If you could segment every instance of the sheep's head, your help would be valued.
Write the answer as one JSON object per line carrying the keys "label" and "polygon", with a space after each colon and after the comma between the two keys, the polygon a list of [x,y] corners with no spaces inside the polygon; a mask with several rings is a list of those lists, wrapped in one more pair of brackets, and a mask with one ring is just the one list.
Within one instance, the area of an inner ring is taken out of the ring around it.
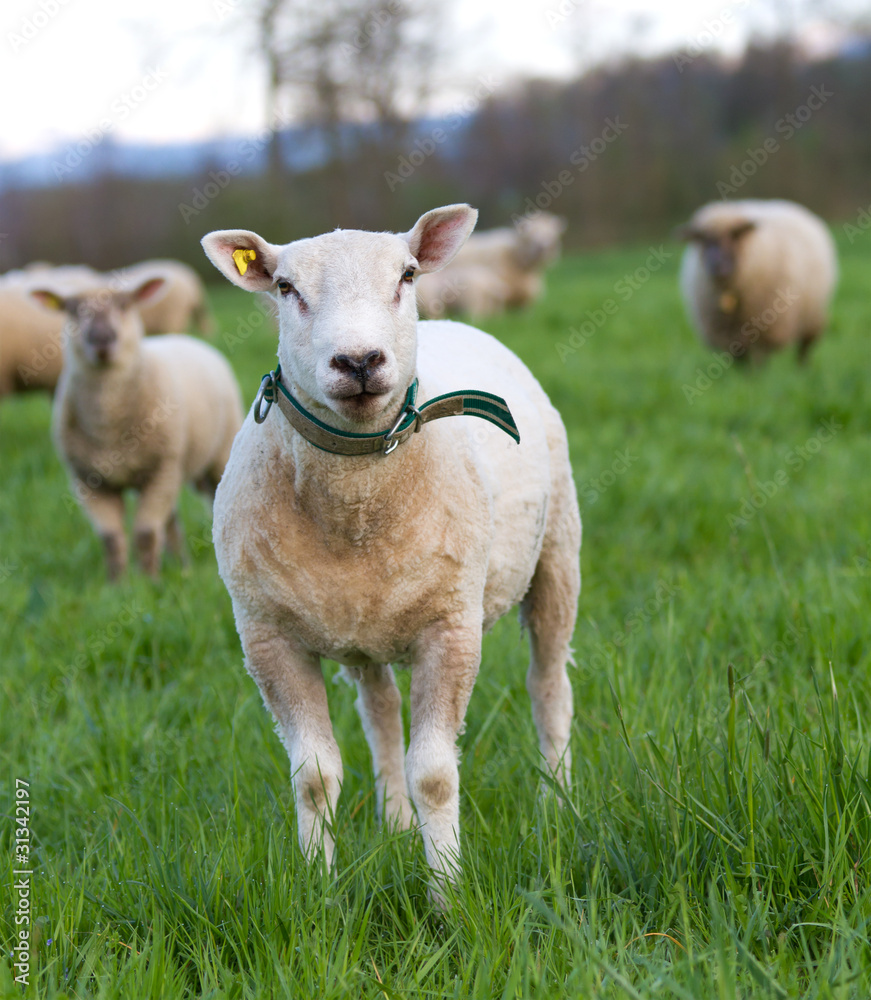
{"label": "sheep's head", "polygon": [[32,297],[46,307],[65,312],[67,316],[66,333],[70,350],[84,363],[91,367],[100,368],[122,365],[137,352],[144,330],[137,306],[156,299],[164,292],[165,280],[161,277],[151,277],[131,289],[119,289],[106,286],[93,288],[84,293],[73,295],[64,295],[49,289],[36,289],[31,292]]}
{"label": "sheep's head", "polygon": [[567,227],[566,219],[544,212],[540,212],[532,216],[522,218],[517,225],[518,239],[515,254],[517,264],[524,270],[531,270],[545,267],[558,258],[561,250],[561,238]]}
{"label": "sheep's head", "polygon": [[305,405],[337,415],[344,424],[358,429],[383,424],[385,412],[394,412],[416,373],[417,315],[414,284],[416,275],[441,269],[454,257],[474,227],[478,212],[467,205],[454,205],[427,212],[407,234],[393,234],[343,230],[282,245],[272,245],[254,233],[242,230],[215,231],[202,239],[206,255],[227,278],[243,289],[268,293],[277,303],[280,330],[278,354],[284,379]]}
{"label": "sheep's head", "polygon": [[739,261],[740,245],[744,237],[756,228],[756,224],[753,220],[732,218],[707,222],[702,224],[692,222],[676,230],[676,236],[698,246],[706,272],[715,284],[725,286],[729,284],[735,273]]}

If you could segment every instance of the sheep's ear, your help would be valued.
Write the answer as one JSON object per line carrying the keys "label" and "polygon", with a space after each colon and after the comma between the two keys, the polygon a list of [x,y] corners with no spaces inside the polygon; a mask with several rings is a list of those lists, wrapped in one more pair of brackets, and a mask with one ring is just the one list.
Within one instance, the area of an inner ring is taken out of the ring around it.
{"label": "sheep's ear", "polygon": [[156,276],[148,279],[138,285],[131,293],[131,301],[137,303],[155,301],[164,295],[168,287],[164,277]]}
{"label": "sheep's ear", "polygon": [[405,237],[422,273],[437,271],[449,263],[460,249],[474,228],[478,215],[478,211],[467,204],[457,204],[435,209],[423,215]]}
{"label": "sheep's ear", "polygon": [[701,234],[695,227],[690,224],[683,224],[673,228],[672,235],[675,240],[689,242],[699,239]]}
{"label": "sheep's ear", "polygon": [[732,228],[730,232],[731,238],[737,240],[752,230],[756,229],[756,222],[751,220],[746,220]]}
{"label": "sheep's ear", "polygon": [[243,230],[224,230],[210,233],[203,238],[201,242],[206,254],[211,261],[231,282],[248,291],[254,292],[270,290],[273,284],[273,275],[277,262],[277,252],[280,248],[268,243],[255,233]]}
{"label": "sheep's ear", "polygon": [[69,300],[47,289],[37,289],[30,292],[31,297],[45,307],[57,311],[68,311],[68,304]]}

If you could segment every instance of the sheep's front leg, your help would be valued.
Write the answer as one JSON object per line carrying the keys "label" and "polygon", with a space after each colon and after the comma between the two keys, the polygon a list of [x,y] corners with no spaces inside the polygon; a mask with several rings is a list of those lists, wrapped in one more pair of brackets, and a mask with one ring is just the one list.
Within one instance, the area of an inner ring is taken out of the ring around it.
{"label": "sheep's front leg", "polygon": [[[411,690],[411,725],[406,767],[409,788],[418,813],[427,859],[438,881],[453,881],[459,869],[459,779],[456,740],[461,728],[480,662],[481,648],[481,621],[475,626],[435,626],[421,639],[412,669]],[[437,903],[442,901],[437,889],[433,894]]]}
{"label": "sheep's front leg", "polygon": [[79,497],[83,507],[103,543],[109,580],[115,581],[126,571],[128,559],[127,544],[124,527],[124,508],[123,495],[119,492],[90,488],[82,480],[75,480],[73,484],[75,494]]}
{"label": "sheep's front leg", "polygon": [[141,491],[134,524],[136,549],[144,571],[155,578],[159,573],[161,557],[165,542],[167,526],[174,512],[182,485],[182,471],[177,461],[166,461],[158,469]]}
{"label": "sheep's front leg", "polygon": [[356,682],[358,692],[357,707],[372,757],[376,780],[377,807],[379,818],[388,823],[395,822],[402,828],[409,828],[413,818],[405,779],[404,742],[400,694],[390,665],[374,664],[366,667],[342,669]]}
{"label": "sheep's front leg", "polygon": [[240,624],[239,628],[248,670],[257,683],[264,701],[276,720],[279,734],[289,754],[298,826],[299,841],[304,853],[311,858],[321,849],[327,865],[332,863],[335,842],[327,825],[335,812],[343,776],[341,757],[332,729],[319,656],[300,648],[272,626],[260,623]]}

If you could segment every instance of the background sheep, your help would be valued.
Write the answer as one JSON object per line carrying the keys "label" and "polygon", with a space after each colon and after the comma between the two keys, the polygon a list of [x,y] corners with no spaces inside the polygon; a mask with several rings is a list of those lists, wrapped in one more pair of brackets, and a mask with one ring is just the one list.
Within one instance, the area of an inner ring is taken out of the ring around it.
{"label": "background sheep", "polygon": [[482,318],[504,311],[509,297],[509,288],[505,280],[489,266],[473,264],[454,269],[450,268],[424,276],[417,285],[418,305],[430,319],[439,319],[454,314],[463,314],[472,318]]}
{"label": "background sheep", "polygon": [[[290,758],[301,846],[309,853],[322,849],[330,861],[335,846],[325,822],[335,808],[344,772],[330,720],[319,658],[336,659],[359,687],[358,706],[376,770],[377,799],[386,817],[406,826],[411,822],[409,796],[417,810],[428,861],[442,878],[455,872],[459,848],[459,780],[456,741],[480,664],[482,633],[519,602],[530,631],[532,656],[527,680],[542,755],[557,780],[568,786],[572,694],[566,668],[579,591],[580,521],[564,426],[540,386],[519,359],[493,338],[468,326],[444,321],[417,324],[414,277],[441,268],[453,257],[473,227],[478,213],[465,204],[430,211],[406,234],[339,231],[278,247],[243,229],[212,233],[202,241],[210,259],[233,283],[250,291],[271,291],[279,305],[279,357],[283,383],[322,423],[354,434],[379,432],[377,453],[357,456],[328,453],[303,438],[276,406],[261,426],[250,413],[233,448],[215,503],[214,540],[221,575],[230,592],[247,665],[275,717]],[[418,405],[450,390],[478,389],[506,397],[520,432],[519,445],[491,424],[462,415],[428,423],[388,455],[383,452],[381,434],[394,424],[414,378],[420,378]],[[390,663],[411,665],[411,723],[408,755],[404,756],[401,706]],[[235,261],[241,251],[253,251],[243,273]]]}
{"label": "background sheep", "polygon": [[153,301],[143,302],[140,306],[146,334],[180,333],[192,330],[207,335],[212,332],[213,326],[202,281],[192,268],[176,260],[162,259],[141,262],[114,273],[121,281],[133,287],[152,275],[164,277],[165,287],[164,293]]}
{"label": "background sheep", "polygon": [[144,570],[156,576],[165,542],[181,554],[182,538],[176,508],[180,488],[186,480],[213,497],[242,418],[242,405],[236,380],[228,363],[218,351],[193,337],[174,335],[145,339],[142,320],[135,307],[161,290],[163,278],[151,278],[129,293],[108,286],[73,296],[63,296],[53,289],[38,289],[31,294],[44,305],[67,313],[64,365],[54,405],[53,430],[56,447],[68,468],[73,491],[104,543],[109,577],[115,580],[127,567],[127,546],[124,528],[124,490],[137,489],[139,500],[134,523],[136,545]]}
{"label": "background sheep", "polygon": [[64,321],[62,314],[49,312],[34,303],[29,292],[47,280],[64,296],[96,285],[100,278],[91,268],[75,266],[54,268],[49,265],[39,264],[4,274],[0,279],[0,399],[11,393],[40,389],[53,391],[60,376],[63,361],[62,334]]}
{"label": "background sheep", "polygon": [[467,313],[474,316],[490,315],[511,307],[524,307],[539,298],[544,288],[543,271],[560,255],[561,237],[566,227],[565,220],[541,211],[533,217],[522,217],[514,227],[504,227],[472,235],[453,261],[437,275],[422,276],[418,286],[418,301],[423,311],[433,319],[450,313]]}
{"label": "background sheep", "polygon": [[690,242],[683,256],[680,284],[687,312],[704,342],[715,349],[728,351],[737,358],[762,357],[775,350],[797,342],[797,360],[804,361],[810,348],[826,326],[829,304],[837,278],[836,246],[826,225],[806,208],[786,200],[713,202],[699,209],[679,233]]}

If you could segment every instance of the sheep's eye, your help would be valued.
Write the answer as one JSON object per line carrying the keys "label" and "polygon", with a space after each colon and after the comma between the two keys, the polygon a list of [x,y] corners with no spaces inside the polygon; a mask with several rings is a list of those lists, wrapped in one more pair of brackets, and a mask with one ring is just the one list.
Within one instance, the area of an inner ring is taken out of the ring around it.
{"label": "sheep's eye", "polygon": [[277,289],[282,296],[285,296],[295,291],[294,286],[289,281],[283,280],[279,280],[277,283]]}
{"label": "sheep's eye", "polygon": [[404,271],[401,280],[406,283],[411,283],[413,280],[415,272],[413,268],[409,268]]}

